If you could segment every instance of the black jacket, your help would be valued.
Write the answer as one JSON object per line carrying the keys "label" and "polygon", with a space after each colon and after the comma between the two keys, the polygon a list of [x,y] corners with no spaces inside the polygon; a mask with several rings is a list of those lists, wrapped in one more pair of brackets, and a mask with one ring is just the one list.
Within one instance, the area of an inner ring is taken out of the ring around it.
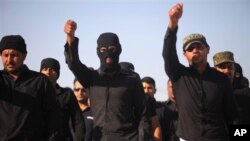
{"label": "black jacket", "polygon": [[55,92],[48,78],[44,75],[40,73],[30,70],[24,65],[21,73],[17,80],[15,81],[10,77],[6,71],[0,71],[0,141],[4,141],[8,140],[15,141],[44,141],[48,140],[48,137],[56,137],[61,129],[59,126],[60,122],[60,119],[58,119],[58,106],[56,103]]}
{"label": "black jacket", "polygon": [[117,71],[112,77],[105,75],[100,69],[96,70],[91,70],[86,66],[80,62],[78,54],[78,38],[75,38],[75,40],[70,47],[66,43],[65,48],[65,53],[66,61],[69,67],[79,81],[85,88],[89,88],[90,100],[90,104],[92,115],[94,119],[93,140],[100,141],[98,140],[107,141],[113,140],[118,141],[132,141],[137,140],[138,129],[138,125],[142,117],[145,113],[144,91],[143,90],[139,75],[131,71],[121,70]]}
{"label": "black jacket", "polygon": [[232,122],[236,115],[236,105],[234,99],[232,87],[229,80],[226,75],[223,74],[210,67],[208,64],[203,74],[201,76],[192,66],[186,67],[180,63],[177,56],[176,47],[176,39],[177,27],[173,32],[168,28],[164,41],[163,56],[165,64],[165,70],[167,74],[171,80],[173,84],[173,91],[175,95],[179,116],[177,128],[177,135],[186,140],[199,141],[224,141],[228,140],[229,135],[227,130],[226,125]]}

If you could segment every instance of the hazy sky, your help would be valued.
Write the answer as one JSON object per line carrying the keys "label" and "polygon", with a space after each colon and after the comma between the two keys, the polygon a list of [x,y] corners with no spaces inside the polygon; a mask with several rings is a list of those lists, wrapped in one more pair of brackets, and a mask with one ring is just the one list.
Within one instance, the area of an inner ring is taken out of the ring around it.
{"label": "hazy sky", "polygon": [[[166,84],[168,78],[165,73],[162,55],[163,40],[168,23],[168,12],[171,7],[178,2],[184,3],[184,12],[179,24],[177,48],[179,59],[186,66],[187,62],[183,55],[182,48],[182,39],[187,35],[193,33],[201,33],[205,35],[210,46],[210,52],[208,59],[211,66],[213,66],[212,57],[216,52],[229,50],[233,52],[235,56],[235,60],[241,64],[243,68],[244,74],[247,78],[250,78],[250,65],[249,61],[250,49],[250,0],[185,0],[181,1],[171,0],[0,0],[0,38],[6,35],[15,34],[19,34],[24,37],[27,45],[28,54],[25,63],[31,69],[40,71],[40,63],[43,58],[52,57],[60,61],[61,67],[61,74],[58,83],[62,86],[72,87],[74,77],[65,63],[64,54],[65,35],[63,29],[66,20],[71,19],[77,22],[78,26],[76,34],[80,39],[79,48],[80,58],[83,63],[90,67],[98,68],[100,64],[96,52],[96,41],[99,35],[104,32],[114,32],[119,36],[122,47],[122,53],[120,57],[120,61],[127,61],[133,63],[136,71],[141,77],[150,76],[156,80],[157,90],[156,99],[162,101],[167,99]],[[1,63],[0,69],[3,68]]]}

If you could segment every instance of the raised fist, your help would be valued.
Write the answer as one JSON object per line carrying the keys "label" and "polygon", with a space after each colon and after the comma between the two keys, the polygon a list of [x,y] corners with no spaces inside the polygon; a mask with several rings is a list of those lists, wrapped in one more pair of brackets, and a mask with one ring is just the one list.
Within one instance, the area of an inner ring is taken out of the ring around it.
{"label": "raised fist", "polygon": [[170,9],[169,12],[168,11],[170,21],[169,22],[169,27],[173,29],[174,28],[177,26],[178,22],[182,15],[183,11],[183,4],[178,3]]}
{"label": "raised fist", "polygon": [[64,31],[67,35],[72,36],[74,37],[76,29],[77,29],[77,23],[72,20],[68,20],[65,24],[64,29]]}

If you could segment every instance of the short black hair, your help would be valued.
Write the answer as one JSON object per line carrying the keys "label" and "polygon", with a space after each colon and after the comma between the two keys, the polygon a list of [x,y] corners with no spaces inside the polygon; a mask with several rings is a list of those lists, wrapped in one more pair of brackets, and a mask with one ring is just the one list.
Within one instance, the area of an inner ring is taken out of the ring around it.
{"label": "short black hair", "polygon": [[155,88],[155,81],[152,77],[146,76],[145,78],[144,76],[141,80],[141,82],[144,82],[149,83],[154,85]]}

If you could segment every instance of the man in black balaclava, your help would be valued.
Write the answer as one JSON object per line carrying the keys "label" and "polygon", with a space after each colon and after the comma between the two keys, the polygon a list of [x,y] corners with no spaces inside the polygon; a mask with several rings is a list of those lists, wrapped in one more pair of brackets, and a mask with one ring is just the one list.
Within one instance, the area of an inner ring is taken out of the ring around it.
{"label": "man in black balaclava", "polygon": [[121,46],[117,35],[113,33],[104,33],[100,35],[97,41],[97,53],[100,60],[100,68],[96,70],[90,69],[79,60],[78,47],[79,39],[74,35],[76,30],[76,22],[68,20],[65,25],[64,30],[66,34],[67,40],[65,47],[65,55],[66,61],[70,69],[81,84],[88,90],[90,97],[90,104],[92,115],[94,119],[93,136],[93,141],[138,141],[138,129],[139,123],[142,123],[145,115],[145,105],[143,88],[138,74],[132,71],[127,71],[123,69],[120,69],[119,60],[119,56],[121,52]]}

